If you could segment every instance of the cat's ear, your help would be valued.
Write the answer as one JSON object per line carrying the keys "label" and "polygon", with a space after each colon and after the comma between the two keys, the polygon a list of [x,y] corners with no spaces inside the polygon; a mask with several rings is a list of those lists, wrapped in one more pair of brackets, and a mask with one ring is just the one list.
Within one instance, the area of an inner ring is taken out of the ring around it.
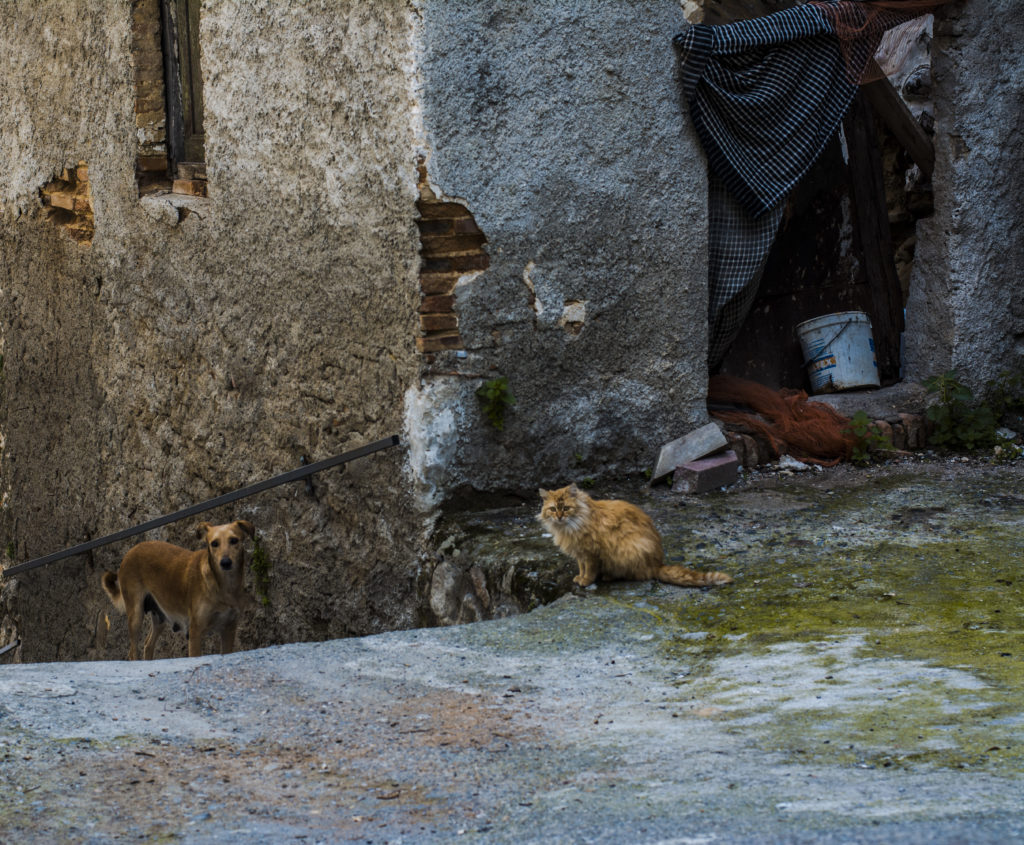
{"label": "cat's ear", "polygon": [[569,493],[575,496],[579,495],[580,491],[575,483],[572,483],[569,487]]}
{"label": "cat's ear", "polygon": [[538,492],[541,498],[545,498],[549,495],[549,491],[546,490],[542,488],[540,488]]}

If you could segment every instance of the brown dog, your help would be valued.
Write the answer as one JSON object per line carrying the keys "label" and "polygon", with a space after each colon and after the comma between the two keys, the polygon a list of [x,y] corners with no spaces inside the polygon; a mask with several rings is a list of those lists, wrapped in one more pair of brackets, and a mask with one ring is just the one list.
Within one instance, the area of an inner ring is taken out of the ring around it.
{"label": "brown dog", "polygon": [[234,650],[239,608],[250,601],[244,590],[245,560],[243,545],[243,533],[253,537],[255,529],[249,521],[241,520],[228,524],[214,526],[204,522],[197,528],[197,536],[206,538],[206,548],[192,551],[162,541],[146,541],[135,546],[124,556],[118,574],[103,573],[102,584],[116,608],[127,615],[129,639],[129,659],[138,659],[137,638],[144,613],[152,613],[152,629],[144,644],[144,659],[153,659],[156,643],[169,620],[176,631],[187,627],[189,657],[202,656],[202,637],[208,632],[220,632],[222,655]]}

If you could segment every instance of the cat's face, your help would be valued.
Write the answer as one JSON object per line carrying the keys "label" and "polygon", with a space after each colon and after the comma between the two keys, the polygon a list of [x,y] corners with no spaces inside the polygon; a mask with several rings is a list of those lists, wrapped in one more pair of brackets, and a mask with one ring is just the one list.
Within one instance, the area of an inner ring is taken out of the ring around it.
{"label": "cat's face", "polygon": [[542,500],[542,507],[538,518],[549,525],[568,528],[576,525],[583,518],[585,507],[580,492],[574,484],[567,487],[552,491],[539,490]]}

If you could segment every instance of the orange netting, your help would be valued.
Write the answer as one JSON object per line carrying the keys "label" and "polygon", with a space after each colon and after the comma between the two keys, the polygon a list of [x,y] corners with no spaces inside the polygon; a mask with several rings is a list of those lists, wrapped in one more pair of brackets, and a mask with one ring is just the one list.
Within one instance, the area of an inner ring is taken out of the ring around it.
{"label": "orange netting", "polygon": [[955,0],[847,0],[838,4],[827,0],[810,0],[810,5],[816,6],[830,21],[837,34],[850,81],[858,85],[879,78],[882,74],[871,61],[885,32],[890,29],[920,16],[933,13],[942,6]]}
{"label": "orange netting", "polygon": [[833,465],[850,456],[855,440],[854,436],[848,429],[849,420],[827,404],[807,401],[808,396],[804,391],[790,389],[774,390],[758,383],[720,373],[709,380],[708,402],[746,406],[751,411],[712,409],[711,414],[727,423],[745,427],[767,440],[777,457],[785,452],[805,462]]}

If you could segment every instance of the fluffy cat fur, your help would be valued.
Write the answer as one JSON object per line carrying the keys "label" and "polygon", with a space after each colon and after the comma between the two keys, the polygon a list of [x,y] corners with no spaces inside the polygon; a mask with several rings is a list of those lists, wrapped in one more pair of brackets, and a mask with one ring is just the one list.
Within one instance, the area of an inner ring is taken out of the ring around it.
{"label": "fluffy cat fur", "polygon": [[572,556],[579,566],[579,574],[572,580],[584,588],[598,580],[656,580],[684,587],[704,587],[731,583],[733,579],[723,572],[700,571],[677,565],[665,565],[661,538],[649,516],[637,506],[623,500],[596,500],[573,485],[552,491],[540,490],[542,506],[538,519],[551,534],[558,548]]}

